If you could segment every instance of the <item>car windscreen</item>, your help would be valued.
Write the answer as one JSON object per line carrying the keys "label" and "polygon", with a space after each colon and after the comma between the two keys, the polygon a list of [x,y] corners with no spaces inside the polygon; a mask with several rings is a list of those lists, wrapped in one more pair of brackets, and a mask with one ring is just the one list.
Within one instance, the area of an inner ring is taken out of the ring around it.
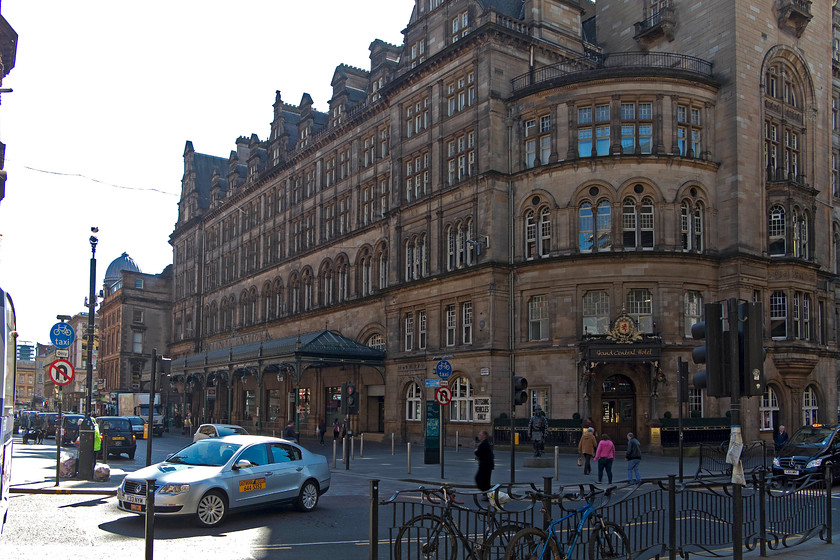
{"label": "car windscreen", "polygon": [[128,419],[124,418],[115,418],[111,419],[101,419],[100,422],[101,422],[100,429],[105,430],[121,430],[126,431],[130,430],[130,425]]}
{"label": "car windscreen", "polygon": [[226,426],[220,426],[217,428],[220,437],[230,435],[248,435],[248,433],[245,429],[240,427]]}
{"label": "car windscreen", "polygon": [[791,438],[788,444],[793,446],[802,445],[820,445],[827,443],[833,432],[832,429],[824,427],[814,427],[810,428],[803,428],[796,432]]}
{"label": "car windscreen", "polygon": [[223,442],[215,438],[206,438],[193,443],[182,449],[167,459],[166,462],[171,463],[204,466],[221,466],[225,464],[242,445],[227,442]]}

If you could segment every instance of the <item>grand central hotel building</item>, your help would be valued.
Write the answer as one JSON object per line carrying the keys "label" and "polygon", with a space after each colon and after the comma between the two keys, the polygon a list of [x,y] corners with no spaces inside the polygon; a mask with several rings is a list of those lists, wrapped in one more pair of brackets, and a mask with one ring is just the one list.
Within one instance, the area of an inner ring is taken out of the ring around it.
{"label": "grand central hotel building", "polygon": [[[437,362],[450,361],[452,401],[444,410],[447,441],[471,436],[510,413],[512,375],[528,378],[531,400],[514,411],[522,419],[539,403],[552,420],[592,416],[599,430],[619,441],[631,430],[647,445],[661,418],[677,417],[677,364],[697,346],[689,327],[702,318],[703,303],[734,299],[763,303],[766,393],[743,401],[744,437],[769,439],[777,426],[836,421],[838,410],[837,300],[840,230],[838,167],[838,41],[829,49],[838,16],[828,1],[772,0],[416,0],[401,45],[372,41],[369,70],[340,64],[332,75],[333,94],[326,112],[317,111],[306,93],[295,106],[276,93],[269,137],[241,137],[227,158],[201,154],[187,141],[178,220],[170,241],[174,249],[173,380],[195,418],[238,422],[262,433],[277,432],[292,418],[303,434],[311,434],[322,417],[329,427],[338,416],[342,383],[355,383],[361,410],[349,419],[355,432],[396,434],[397,441],[421,441]],[[731,403],[691,387],[685,416],[725,418]]]}

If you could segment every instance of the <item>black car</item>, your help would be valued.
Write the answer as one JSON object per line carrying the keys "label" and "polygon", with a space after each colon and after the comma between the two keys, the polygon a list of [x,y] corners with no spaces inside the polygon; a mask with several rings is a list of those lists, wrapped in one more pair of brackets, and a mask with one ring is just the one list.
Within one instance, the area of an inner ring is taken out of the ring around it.
{"label": "black car", "polygon": [[71,444],[75,442],[79,435],[79,423],[84,419],[84,415],[71,413],[71,414],[62,414],[62,445]]}
{"label": "black car", "polygon": [[840,479],[840,425],[814,424],[800,428],[794,433],[786,444],[777,452],[777,456],[773,460],[773,475],[784,477],[794,477],[809,474],[825,472],[826,464],[832,464],[832,474],[835,480]]}
{"label": "black car", "polygon": [[145,421],[142,417],[138,416],[126,416],[131,424],[132,432],[137,439],[145,439]]}
{"label": "black car", "polygon": [[129,459],[133,459],[136,451],[136,438],[132,431],[130,422],[128,418],[123,416],[104,416],[96,419],[102,437],[101,450],[103,454],[107,451],[108,455],[119,455],[125,453]]}

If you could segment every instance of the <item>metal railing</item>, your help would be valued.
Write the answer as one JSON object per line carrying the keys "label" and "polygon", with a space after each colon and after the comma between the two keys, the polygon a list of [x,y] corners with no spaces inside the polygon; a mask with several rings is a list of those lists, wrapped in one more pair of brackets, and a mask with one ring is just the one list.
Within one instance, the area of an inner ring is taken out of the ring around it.
{"label": "metal railing", "polygon": [[[634,558],[687,558],[693,553],[716,557],[742,558],[744,550],[760,550],[761,556],[766,556],[767,548],[776,549],[795,546],[815,537],[831,543],[831,476],[815,474],[791,480],[775,479],[761,470],[747,477],[745,486],[733,484],[728,477],[706,477],[679,485],[675,474],[663,479],[648,479],[639,484],[617,486],[610,496],[596,506],[606,520],[619,524],[626,536]],[[389,557],[393,558],[395,538],[417,541],[423,537],[401,530],[406,524],[422,515],[442,517],[444,506],[423,502],[408,490],[380,502],[377,494],[371,496],[371,535],[377,534],[379,519],[389,530]],[[534,511],[541,507],[553,512],[555,520],[581,504],[579,496],[548,504],[540,501],[509,501],[494,513],[503,525],[545,526],[545,516]],[[475,542],[487,533],[487,505],[470,511],[457,511],[454,519],[461,532]],[[559,538],[570,535],[580,519],[575,515],[557,526]],[[587,552],[586,544],[575,548],[571,558],[583,559]],[[371,558],[378,558],[378,539],[371,540]],[[503,557],[502,547],[497,544],[489,558]],[[442,549],[425,557],[448,557]],[[551,492],[551,478],[546,479],[547,492]],[[512,496],[519,493],[505,486]],[[585,494],[582,485],[578,496]],[[459,495],[470,495],[459,490]]]}
{"label": "metal railing", "polygon": [[[701,444],[699,448],[699,461],[695,479],[704,476],[718,476],[731,474],[732,466],[725,461],[729,445],[729,440],[713,444]],[[769,470],[771,466],[772,456],[768,451],[768,447],[766,441],[760,441],[745,442],[741,455],[742,465],[745,473],[755,473],[761,470]]]}

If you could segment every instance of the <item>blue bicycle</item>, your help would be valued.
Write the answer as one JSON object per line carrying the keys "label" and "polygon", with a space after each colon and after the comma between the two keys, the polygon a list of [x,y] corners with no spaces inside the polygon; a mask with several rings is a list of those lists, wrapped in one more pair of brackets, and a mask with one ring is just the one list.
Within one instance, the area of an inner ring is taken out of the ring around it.
{"label": "blue bicycle", "polygon": [[[506,550],[505,560],[561,560],[571,557],[575,548],[588,532],[588,558],[592,560],[621,559],[630,560],[630,547],[627,537],[620,526],[603,518],[593,505],[596,496],[602,494],[608,498],[614,487],[603,490],[592,487],[585,498],[587,504],[548,524],[548,533],[536,527],[529,527],[518,532],[511,540]],[[564,548],[563,540],[560,536],[559,524],[576,515],[580,515],[580,520],[568,534],[568,549]],[[547,501],[557,501],[558,495],[547,496],[539,493],[528,493],[532,500]],[[550,512],[543,511],[544,515],[550,515]],[[579,497],[566,495],[565,497]]]}

